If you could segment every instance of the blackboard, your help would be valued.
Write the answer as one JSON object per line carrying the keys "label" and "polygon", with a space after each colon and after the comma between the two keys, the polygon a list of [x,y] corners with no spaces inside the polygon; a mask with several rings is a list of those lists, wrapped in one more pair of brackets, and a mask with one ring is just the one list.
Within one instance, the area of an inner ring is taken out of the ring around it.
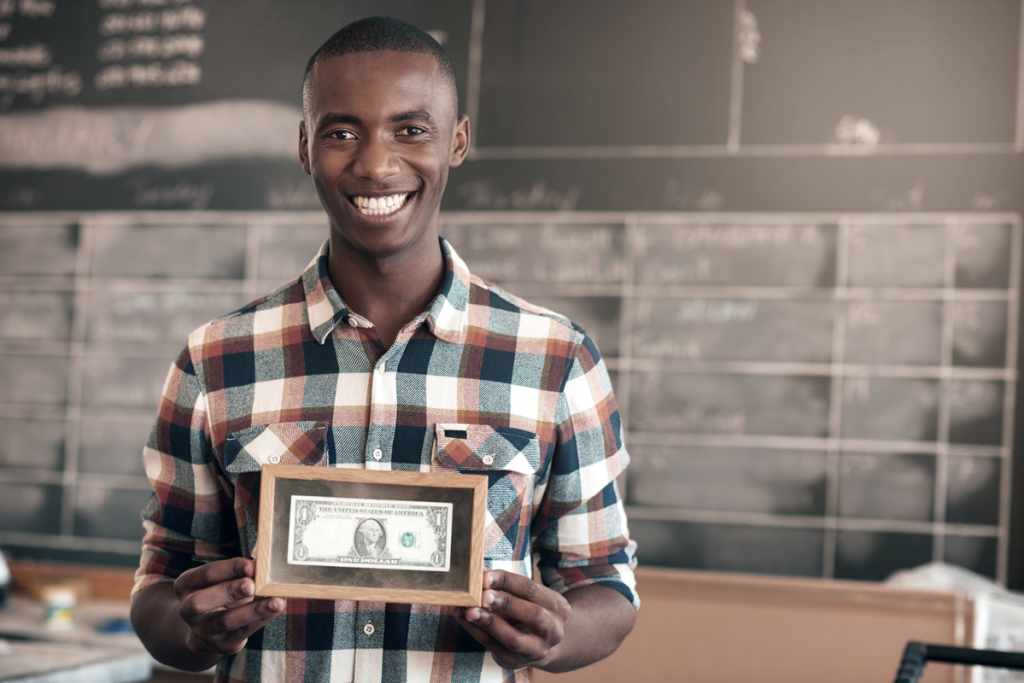
{"label": "blackboard", "polygon": [[287,3],[282,0],[0,0],[0,387],[0,545],[18,555],[135,564],[140,532],[136,519],[148,489],[139,458],[168,363],[190,329],[275,287],[301,271],[327,233],[314,191],[295,160],[301,72],[310,53],[344,22],[372,14],[399,16],[435,33],[453,55],[463,108],[474,122],[468,162],[452,172],[443,206],[443,232],[478,274],[573,319],[597,339],[616,387],[634,463],[621,484],[645,565],[880,580],[892,570],[942,558],[1016,585],[1024,584],[1020,522],[1024,467],[1014,468],[1020,274],[1024,173],[1021,0],[766,0],[616,3],[609,0],[475,0]]}

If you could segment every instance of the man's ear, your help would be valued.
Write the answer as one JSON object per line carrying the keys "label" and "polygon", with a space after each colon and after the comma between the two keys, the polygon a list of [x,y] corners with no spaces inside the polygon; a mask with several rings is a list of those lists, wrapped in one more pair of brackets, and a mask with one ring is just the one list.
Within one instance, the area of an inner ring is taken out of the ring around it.
{"label": "man's ear", "polygon": [[299,122],[299,158],[303,169],[308,175],[311,174],[308,147],[308,140],[305,123],[304,120]]}
{"label": "man's ear", "polygon": [[462,113],[457,120],[452,141],[452,146],[449,163],[449,167],[453,168],[459,166],[465,159],[468,153],[470,141],[470,121],[468,115]]}

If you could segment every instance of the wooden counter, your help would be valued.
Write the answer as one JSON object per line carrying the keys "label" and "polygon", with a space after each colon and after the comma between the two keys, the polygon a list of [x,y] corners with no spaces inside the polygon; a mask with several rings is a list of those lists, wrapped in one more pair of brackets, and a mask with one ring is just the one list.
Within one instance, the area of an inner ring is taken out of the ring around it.
{"label": "wooden counter", "polygon": [[[635,629],[616,653],[604,661],[571,673],[555,675],[537,671],[536,683],[622,683],[626,681],[684,681],[724,683],[865,683],[893,681],[906,643],[911,640],[950,645],[973,646],[974,603],[967,595],[891,588],[875,583],[786,578],[642,568],[636,572],[642,604]],[[921,683],[966,683],[968,677],[965,668],[930,663]]]}

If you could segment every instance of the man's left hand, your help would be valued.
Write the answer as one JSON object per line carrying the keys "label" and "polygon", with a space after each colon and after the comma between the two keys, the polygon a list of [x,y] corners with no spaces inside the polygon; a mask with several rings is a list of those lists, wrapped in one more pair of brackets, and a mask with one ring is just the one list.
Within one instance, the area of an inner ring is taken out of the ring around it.
{"label": "man's left hand", "polygon": [[562,595],[523,576],[499,570],[485,572],[483,582],[482,606],[468,608],[457,613],[459,622],[473,637],[487,648],[501,667],[513,669],[529,666],[543,667],[553,657],[553,649],[562,641],[566,622],[571,611],[571,605]]}

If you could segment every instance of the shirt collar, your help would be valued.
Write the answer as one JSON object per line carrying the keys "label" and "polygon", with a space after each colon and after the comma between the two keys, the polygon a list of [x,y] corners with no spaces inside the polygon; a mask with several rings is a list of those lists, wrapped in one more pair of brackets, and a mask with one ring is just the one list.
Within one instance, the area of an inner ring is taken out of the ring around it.
{"label": "shirt collar", "polygon": [[[439,238],[445,263],[445,274],[440,291],[419,319],[426,321],[430,330],[438,339],[455,344],[464,344],[468,322],[469,288],[470,276],[467,265],[444,238]],[[317,342],[323,345],[336,326],[348,319],[350,311],[329,279],[327,267],[329,248],[329,239],[321,247],[319,251],[303,272],[302,278],[310,329]]]}

